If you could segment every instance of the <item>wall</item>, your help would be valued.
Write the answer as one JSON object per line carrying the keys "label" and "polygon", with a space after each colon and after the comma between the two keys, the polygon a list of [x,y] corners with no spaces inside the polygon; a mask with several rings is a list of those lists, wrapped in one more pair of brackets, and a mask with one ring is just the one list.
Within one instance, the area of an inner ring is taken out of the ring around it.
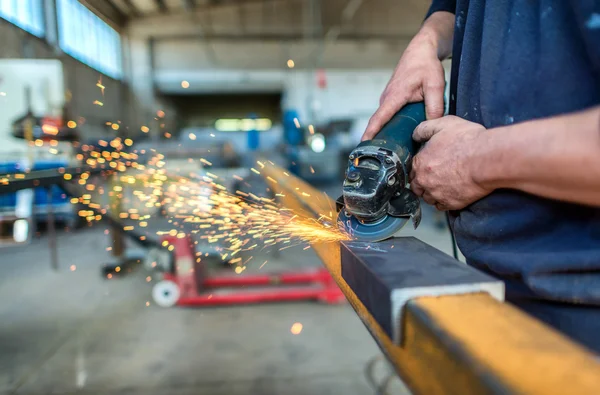
{"label": "wall", "polygon": [[371,113],[377,108],[380,96],[391,74],[391,69],[367,70],[325,70],[326,87],[322,89],[317,86],[317,78],[314,72],[304,70],[286,71],[273,69],[260,71],[248,70],[178,70],[156,71],[155,81],[159,91],[172,94],[181,93],[180,83],[182,79],[189,81],[190,87],[185,93],[212,94],[216,93],[251,92],[257,93],[278,92],[282,93],[282,109],[296,109],[304,121],[313,122],[327,120],[332,118],[353,116]]}
{"label": "wall", "polygon": [[24,116],[27,108],[27,97],[26,90],[29,89],[31,101],[30,105],[34,114],[41,114],[59,116],[64,105],[64,86],[62,65],[59,60],[45,59],[24,60],[18,59],[1,59],[0,65],[0,136],[2,143],[0,147],[0,159],[17,158],[23,155],[28,149],[23,139],[19,139],[12,136],[12,125],[15,120]]}
{"label": "wall", "polygon": [[[136,109],[130,105],[134,102],[133,94],[128,86],[120,81],[114,80],[85,65],[48,44],[43,40],[29,34],[5,20],[0,19],[0,60],[5,59],[57,59],[62,62],[63,68],[64,89],[66,100],[64,111],[67,118],[72,119],[77,119],[81,117],[85,119],[81,129],[83,139],[95,139],[114,131],[107,130],[106,121],[114,122],[121,121],[123,125],[122,133],[138,134],[143,117],[137,115]],[[104,96],[96,85],[101,78],[104,88]],[[103,107],[93,103],[97,100],[103,102]]]}

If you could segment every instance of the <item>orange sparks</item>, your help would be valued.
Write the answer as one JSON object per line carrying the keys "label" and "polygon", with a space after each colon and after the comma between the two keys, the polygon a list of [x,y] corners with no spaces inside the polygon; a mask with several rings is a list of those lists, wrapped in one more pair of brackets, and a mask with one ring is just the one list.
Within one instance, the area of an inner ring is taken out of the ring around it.
{"label": "orange sparks", "polygon": [[102,106],[104,105],[103,102],[96,100],[92,103],[95,105]]}
{"label": "orange sparks", "polygon": [[301,333],[303,328],[303,326],[301,323],[297,322],[293,324],[290,330],[290,331],[293,335],[297,335]]}
{"label": "orange sparks", "polygon": [[96,85],[99,89],[100,88],[102,96],[104,96],[105,88],[104,84],[103,86],[102,83],[102,78],[100,77]]}
{"label": "orange sparks", "polygon": [[51,125],[47,124],[43,124],[42,127],[42,131],[46,134],[55,136],[56,135],[60,132],[59,131],[58,127]]}

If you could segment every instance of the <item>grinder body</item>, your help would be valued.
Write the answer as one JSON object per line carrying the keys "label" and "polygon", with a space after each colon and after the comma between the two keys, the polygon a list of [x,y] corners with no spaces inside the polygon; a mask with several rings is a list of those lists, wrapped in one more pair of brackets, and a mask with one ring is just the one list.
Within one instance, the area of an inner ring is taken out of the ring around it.
{"label": "grinder body", "polygon": [[384,126],[374,139],[362,142],[353,150],[349,157],[342,197],[338,200],[340,212],[338,218],[340,226],[358,239],[377,241],[390,237],[403,226],[408,219],[412,218],[415,228],[419,223],[421,214],[419,200],[408,188],[409,177],[413,158],[419,148],[412,138],[413,131],[425,118],[424,102],[407,104]]}

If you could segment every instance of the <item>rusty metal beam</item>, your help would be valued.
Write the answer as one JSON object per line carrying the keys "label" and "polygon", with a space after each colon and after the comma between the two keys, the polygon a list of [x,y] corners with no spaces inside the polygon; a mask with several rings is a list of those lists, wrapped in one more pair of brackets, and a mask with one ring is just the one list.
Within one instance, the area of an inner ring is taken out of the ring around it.
{"label": "rusty metal beam", "polygon": [[[477,294],[417,298],[408,303],[405,314],[402,346],[395,344],[379,322],[370,313],[342,276],[340,243],[312,245],[315,250],[365,325],[399,374],[415,394],[504,394],[508,393],[531,394],[597,394],[600,387],[600,365],[594,355],[556,331],[508,304],[502,303],[483,293]],[[266,166],[261,172],[274,190],[283,194],[282,201],[286,207],[328,216],[335,213],[335,203],[327,196],[274,166]]]}

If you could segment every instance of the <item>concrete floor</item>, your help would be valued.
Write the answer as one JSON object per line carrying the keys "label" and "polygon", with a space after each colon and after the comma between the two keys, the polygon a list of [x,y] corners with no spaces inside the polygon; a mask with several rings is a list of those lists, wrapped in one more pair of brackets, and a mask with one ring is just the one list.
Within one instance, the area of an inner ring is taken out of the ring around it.
{"label": "concrete floor", "polygon": [[[50,269],[46,239],[43,235],[27,246],[2,248],[0,287],[0,394],[143,394],[147,395],[222,394],[371,394],[375,392],[367,383],[363,371],[368,360],[382,354],[349,305],[330,306],[312,302],[214,308],[161,308],[152,304],[150,296],[152,283],[146,283],[147,272],[141,268],[125,276],[108,280],[101,277],[99,267],[111,259],[106,249],[109,240],[103,234],[104,228],[100,225],[69,233],[61,232],[58,238],[60,269],[57,273]],[[297,248],[287,250],[262,269],[320,265],[313,252]],[[432,226],[430,213],[425,213],[425,220],[416,234],[444,251],[451,251],[448,234]],[[304,324],[300,335],[290,334],[290,328],[295,321]],[[397,381],[392,387],[391,393],[407,393]]]}

